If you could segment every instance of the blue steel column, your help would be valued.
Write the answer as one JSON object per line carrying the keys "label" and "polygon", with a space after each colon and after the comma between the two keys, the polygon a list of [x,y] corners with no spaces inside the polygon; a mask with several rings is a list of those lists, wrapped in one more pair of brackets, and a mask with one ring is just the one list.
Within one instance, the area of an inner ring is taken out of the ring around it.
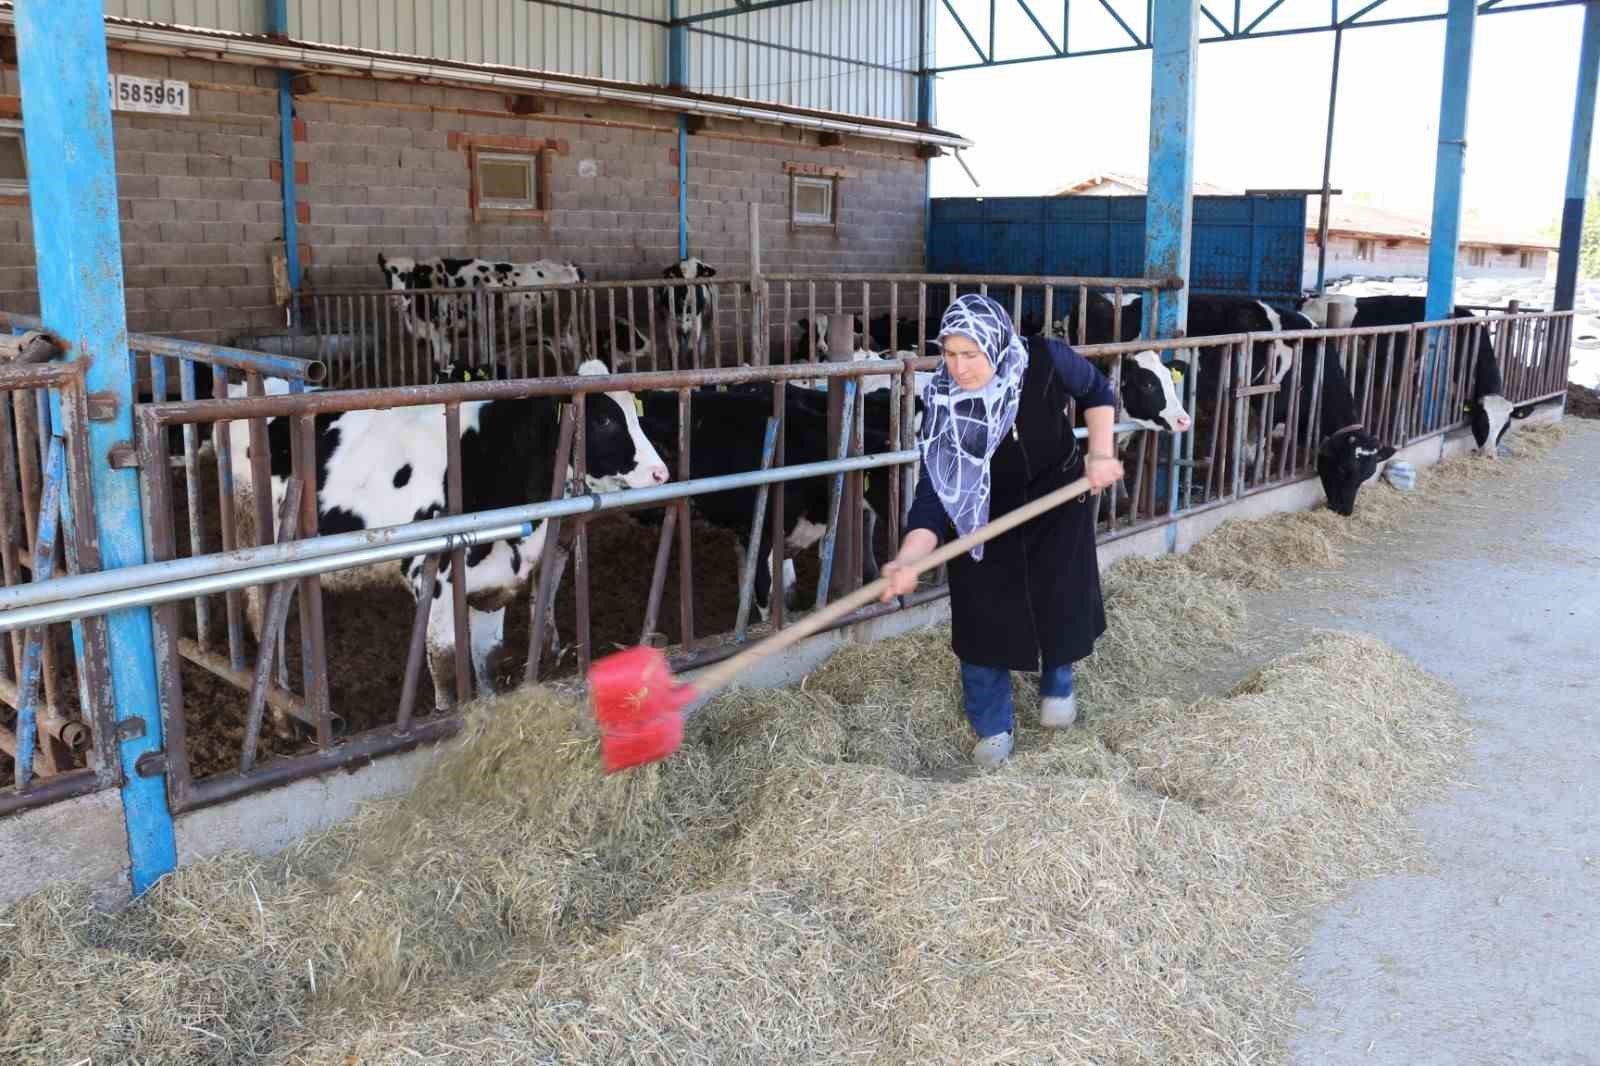
{"label": "blue steel column", "polygon": [[1586,6],[1576,95],[1565,202],[1563,211],[1554,310],[1571,310],[1574,306],[1596,100],[1597,78],[1600,74],[1600,2],[1590,1]]}
{"label": "blue steel column", "polygon": [[[1430,234],[1428,287],[1425,313],[1428,321],[1448,318],[1453,314],[1456,265],[1458,251],[1462,188],[1466,150],[1467,114],[1477,0],[1449,0],[1446,29],[1443,77],[1432,223]],[[1437,341],[1430,345],[1424,384],[1424,424],[1431,427],[1435,404],[1434,374],[1445,353]]]}
{"label": "blue steel column", "polygon": [[[294,98],[290,88],[294,74],[281,69],[278,73],[278,105],[280,121],[280,150],[282,169],[282,193],[284,237],[289,286],[293,295],[300,289],[301,267],[299,252],[296,173],[296,153],[294,135]],[[289,26],[287,0],[271,0],[269,14],[269,34],[287,38]]]}
{"label": "blue steel column", "polygon": [[[1145,270],[1149,277],[1188,279],[1192,217],[1193,149],[1198,48],[1199,0],[1154,0],[1151,17],[1152,61]],[[1159,294],[1156,321],[1157,336],[1177,336],[1187,331],[1188,286]]]}
{"label": "blue steel column", "polygon": [[[71,345],[70,359],[88,361],[87,390],[116,398],[115,418],[88,423],[91,475],[102,565],[108,570],[145,562],[140,497],[136,472],[112,469],[108,459],[113,444],[133,441],[133,386],[124,301],[122,258],[102,0],[21,0],[16,13],[20,79],[42,320]],[[140,755],[163,746],[153,634],[148,608],[115,612],[107,617],[110,668],[118,721],[141,719],[145,733],[116,746],[126,781],[122,789],[133,891],[139,894],[177,865],[174,834],[162,777],[140,777],[133,766]]]}
{"label": "blue steel column", "polygon": [[[678,232],[679,260],[688,257],[687,178],[688,116],[681,113],[678,118],[677,143],[678,172],[677,191]],[[671,0],[669,11],[670,24],[668,47],[668,81],[671,88],[681,90],[686,88],[687,58],[687,25],[678,21],[679,16],[677,0]]]}

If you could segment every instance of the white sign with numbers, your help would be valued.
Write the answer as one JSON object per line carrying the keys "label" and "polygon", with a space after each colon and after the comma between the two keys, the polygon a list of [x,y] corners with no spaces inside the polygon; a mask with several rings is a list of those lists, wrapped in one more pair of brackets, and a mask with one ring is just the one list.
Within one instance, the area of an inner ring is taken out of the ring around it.
{"label": "white sign with numbers", "polygon": [[190,87],[186,81],[155,79],[116,74],[109,77],[113,111],[122,111],[185,115],[190,114]]}

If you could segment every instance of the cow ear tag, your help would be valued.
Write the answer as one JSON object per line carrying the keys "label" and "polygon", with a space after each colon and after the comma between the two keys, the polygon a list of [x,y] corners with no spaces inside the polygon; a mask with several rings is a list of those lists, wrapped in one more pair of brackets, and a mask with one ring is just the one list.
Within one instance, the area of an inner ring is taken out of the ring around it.
{"label": "cow ear tag", "polygon": [[636,395],[634,398],[634,404],[636,415],[641,416],[644,414],[644,405],[642,399]]}
{"label": "cow ear tag", "polygon": [[1171,377],[1175,385],[1181,385],[1184,379],[1184,375],[1182,371],[1175,367],[1171,367],[1169,370]]}

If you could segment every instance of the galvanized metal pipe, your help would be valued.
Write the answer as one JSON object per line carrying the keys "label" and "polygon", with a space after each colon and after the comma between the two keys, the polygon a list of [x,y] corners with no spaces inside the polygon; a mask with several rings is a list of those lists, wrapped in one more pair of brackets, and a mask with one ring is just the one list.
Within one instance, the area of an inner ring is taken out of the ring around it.
{"label": "galvanized metal pipe", "polygon": [[[699,495],[853,471],[862,471],[912,462],[919,454],[915,449],[744,473],[612,493],[595,494],[391,528],[396,533],[429,531],[427,535],[396,537],[364,547],[297,557],[264,565],[251,565],[288,545],[266,546],[234,553],[235,566],[173,581],[167,571],[185,560],[146,564],[137,569],[149,580],[114,591],[92,594],[51,595],[46,601],[8,607],[0,617],[0,633],[27,626],[64,621],[141,605],[156,604],[258,584],[269,585],[291,577],[301,577],[498,540],[531,536],[533,523],[546,519],[631,509]],[[441,535],[432,531],[445,520],[456,523],[456,532]],[[39,585],[66,584],[71,578]]]}

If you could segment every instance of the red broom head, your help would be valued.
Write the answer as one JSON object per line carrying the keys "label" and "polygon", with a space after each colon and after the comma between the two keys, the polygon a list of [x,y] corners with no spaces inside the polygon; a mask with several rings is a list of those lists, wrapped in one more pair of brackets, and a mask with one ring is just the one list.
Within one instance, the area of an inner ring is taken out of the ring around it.
{"label": "red broom head", "polygon": [[601,736],[602,757],[608,773],[666,758],[681,745],[683,733],[682,707],[695,696],[691,687],[676,685],[664,655],[659,650],[640,646],[595,661],[589,672],[590,695]]}
{"label": "red broom head", "polygon": [[681,746],[684,732],[683,716],[673,710],[633,724],[627,727],[603,732],[601,739],[602,761],[608,774],[654,762],[670,756]]}

